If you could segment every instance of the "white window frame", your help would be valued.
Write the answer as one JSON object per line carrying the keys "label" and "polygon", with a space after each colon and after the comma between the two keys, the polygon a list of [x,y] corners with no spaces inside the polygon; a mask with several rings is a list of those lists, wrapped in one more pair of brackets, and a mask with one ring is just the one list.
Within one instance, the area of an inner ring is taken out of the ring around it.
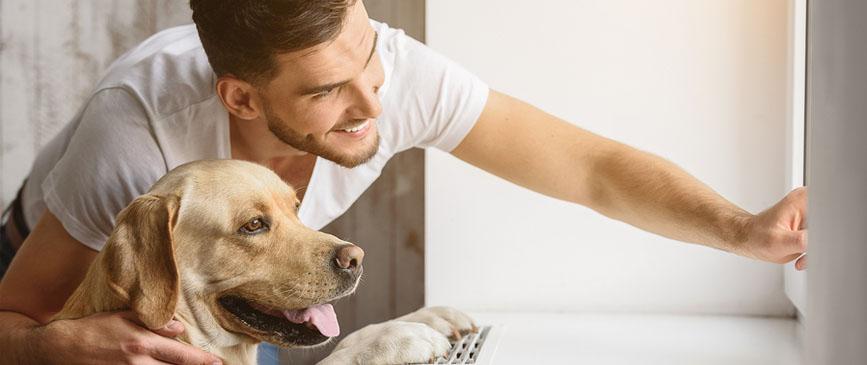
{"label": "white window frame", "polygon": [[[807,0],[789,0],[789,21],[788,38],[789,42],[788,73],[788,103],[787,157],[787,183],[789,190],[806,185],[805,170],[805,161],[807,141],[805,111],[807,44]],[[806,312],[807,293],[806,286],[806,272],[794,270],[794,263],[784,265],[784,279],[785,293],[798,311],[798,316],[803,317]]]}

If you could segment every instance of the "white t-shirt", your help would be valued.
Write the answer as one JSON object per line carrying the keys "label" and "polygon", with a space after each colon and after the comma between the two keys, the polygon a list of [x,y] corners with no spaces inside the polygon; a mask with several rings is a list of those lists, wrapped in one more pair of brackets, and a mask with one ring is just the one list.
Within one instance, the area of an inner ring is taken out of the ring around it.
{"label": "white t-shirt", "polygon": [[[26,223],[32,228],[47,207],[73,237],[97,251],[102,248],[115,223],[115,216],[136,197],[143,194],[166,172],[181,164],[195,160],[231,158],[228,115],[215,92],[216,76],[208,63],[194,24],[165,30],[149,38],[114,62],[83,107],[71,121],[38,155],[26,184],[23,198]],[[376,50],[385,71],[385,81],[379,92],[384,110],[376,122],[381,138],[379,150],[369,162],[351,169],[318,157],[299,213],[301,221],[313,229],[320,229],[346,211],[377,177],[386,163],[394,154],[412,147],[434,147],[447,151],[456,147],[474,125],[487,101],[488,87],[472,74],[398,30],[371,20],[379,35]]]}

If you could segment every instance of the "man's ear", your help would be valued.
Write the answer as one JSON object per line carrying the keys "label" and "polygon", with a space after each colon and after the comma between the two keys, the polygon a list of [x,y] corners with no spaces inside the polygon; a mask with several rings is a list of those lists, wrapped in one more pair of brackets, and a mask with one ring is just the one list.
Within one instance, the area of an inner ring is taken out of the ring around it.
{"label": "man's ear", "polygon": [[261,115],[258,100],[258,89],[253,85],[230,74],[219,77],[216,84],[216,90],[225,108],[233,115],[244,120],[250,120],[258,118]]}
{"label": "man's ear", "polygon": [[158,196],[149,194],[137,198],[118,215],[117,223],[104,249],[103,260],[112,289],[128,298],[130,307],[148,329],[156,329],[164,327],[173,317],[177,304],[179,292],[179,275],[176,261],[172,232],[176,222],[180,199],[176,195]]}

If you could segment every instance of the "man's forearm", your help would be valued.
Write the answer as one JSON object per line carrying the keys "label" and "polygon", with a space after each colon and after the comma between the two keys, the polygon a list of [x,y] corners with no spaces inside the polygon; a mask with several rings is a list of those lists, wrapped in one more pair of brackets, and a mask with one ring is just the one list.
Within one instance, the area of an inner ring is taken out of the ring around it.
{"label": "man's forearm", "polygon": [[605,215],[661,235],[683,241],[698,243],[749,257],[777,263],[789,262],[806,251],[806,191],[802,189],[790,192],[783,200],[759,214],[753,215],[736,206],[670,162],[584,130],[517,99],[492,90],[485,107],[474,127],[452,152],[456,157],[516,184],[551,197],[587,206]]}
{"label": "man's forearm", "polygon": [[681,241],[697,243],[731,252],[743,254],[741,244],[747,239],[745,226],[752,214],[736,206],[672,163],[659,157],[618,143],[606,153],[600,154],[593,166],[592,192],[588,206],[605,215],[625,222],[647,231]]}
{"label": "man's forearm", "polygon": [[0,311],[0,355],[0,365],[25,364],[42,364],[46,363],[40,357],[41,352],[39,348],[42,344],[42,340],[38,338],[39,333],[42,329],[40,323],[26,316],[14,312],[4,311]]}

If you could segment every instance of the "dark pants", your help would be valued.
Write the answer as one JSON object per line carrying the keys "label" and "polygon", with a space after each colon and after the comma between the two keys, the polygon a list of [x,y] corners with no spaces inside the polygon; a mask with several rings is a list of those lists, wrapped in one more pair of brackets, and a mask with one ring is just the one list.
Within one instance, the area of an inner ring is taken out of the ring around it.
{"label": "dark pants", "polygon": [[0,279],[2,279],[13,258],[16,253],[16,249],[12,245],[6,229],[8,224],[15,223],[17,231],[21,237],[22,241],[28,236],[30,231],[25,222],[21,201],[21,197],[23,190],[24,182],[19,190],[15,198],[8,208],[4,210],[2,217],[3,224],[0,227]]}
{"label": "dark pants", "polygon": [[6,234],[5,228],[5,224],[0,227],[0,279],[2,279],[15,254],[15,251],[12,247]]}

